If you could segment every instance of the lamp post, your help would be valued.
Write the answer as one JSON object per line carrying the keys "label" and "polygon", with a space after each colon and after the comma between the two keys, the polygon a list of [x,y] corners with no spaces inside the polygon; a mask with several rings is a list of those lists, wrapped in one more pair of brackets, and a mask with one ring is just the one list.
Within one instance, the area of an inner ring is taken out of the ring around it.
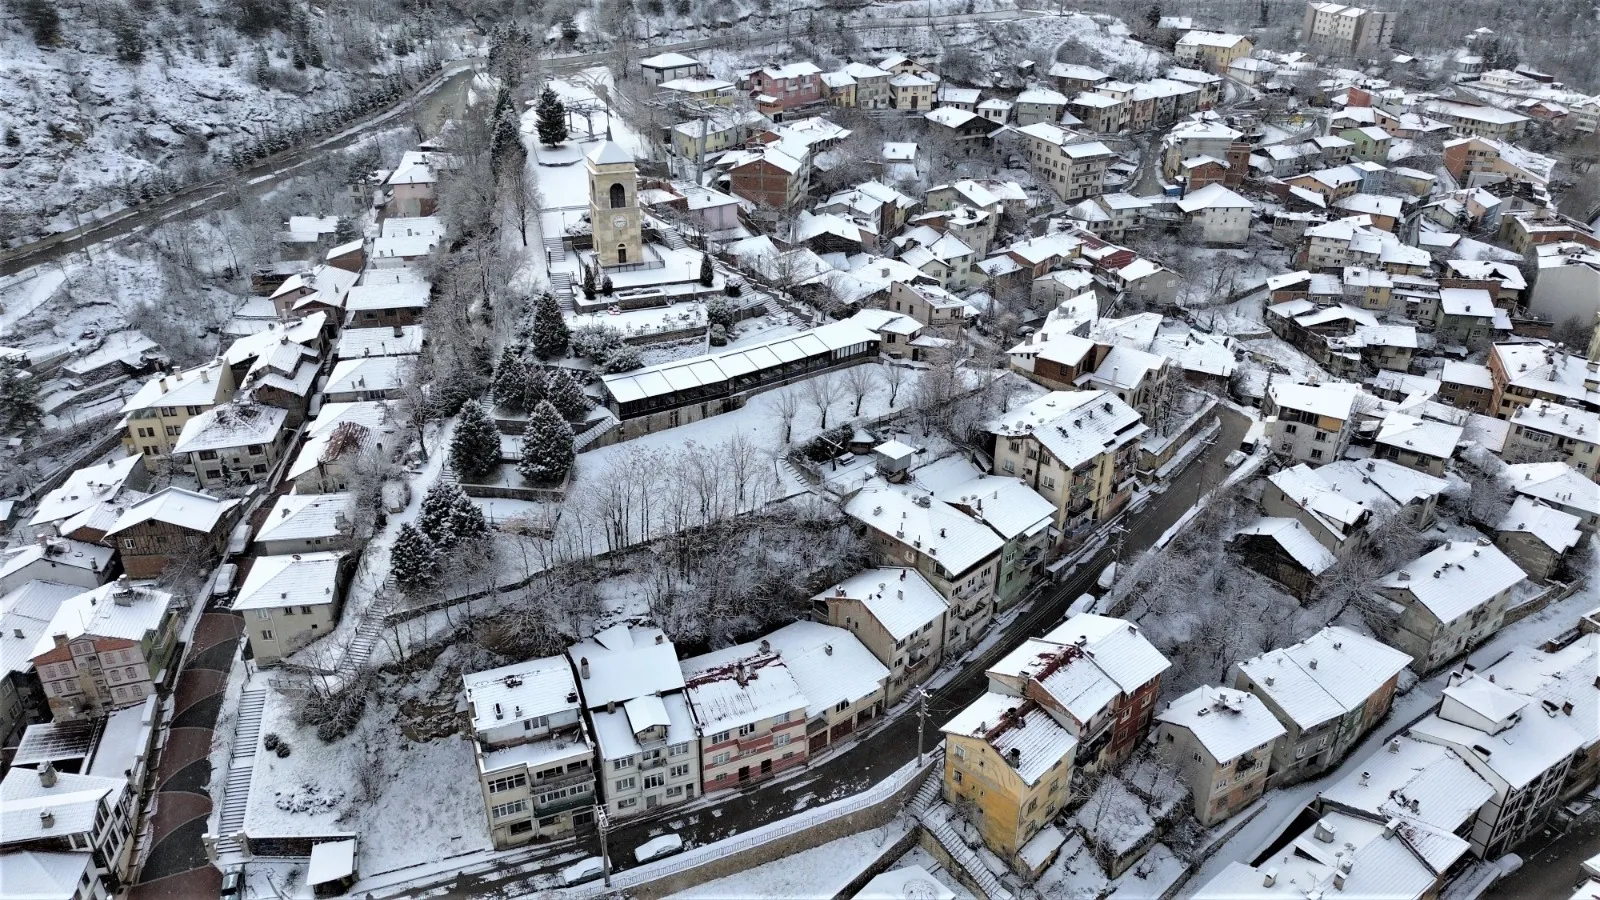
{"label": "lamp post", "polygon": [[918,694],[918,708],[917,712],[918,726],[918,752],[917,763],[920,768],[924,761],[924,738],[926,721],[929,714],[928,703],[930,696],[926,689],[920,686],[916,689]]}
{"label": "lamp post", "polygon": [[609,820],[604,806],[598,805],[595,808],[596,822],[600,837],[602,865],[603,882],[606,887],[611,887],[611,870],[609,859],[607,837],[609,826]]}

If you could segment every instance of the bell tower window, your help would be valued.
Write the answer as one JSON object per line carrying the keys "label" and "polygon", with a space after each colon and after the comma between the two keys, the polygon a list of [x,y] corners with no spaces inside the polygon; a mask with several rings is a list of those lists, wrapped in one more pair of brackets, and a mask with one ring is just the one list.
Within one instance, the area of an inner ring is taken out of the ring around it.
{"label": "bell tower window", "polygon": [[617,209],[626,208],[626,191],[624,187],[621,183],[613,183],[609,189],[610,208]]}

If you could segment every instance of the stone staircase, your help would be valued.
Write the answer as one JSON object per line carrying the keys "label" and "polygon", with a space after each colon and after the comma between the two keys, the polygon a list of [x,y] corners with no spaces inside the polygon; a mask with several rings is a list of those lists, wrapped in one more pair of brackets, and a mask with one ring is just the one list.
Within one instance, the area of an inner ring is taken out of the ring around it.
{"label": "stone staircase", "polygon": [[662,227],[658,232],[664,244],[674,250],[684,250],[688,245],[683,237],[676,228],[668,227]]}
{"label": "stone staircase", "polygon": [[243,847],[235,836],[243,828],[248,805],[266,698],[265,690],[247,690],[242,693],[236,717],[234,740],[218,823],[219,838],[216,846],[219,853],[240,852]]}
{"label": "stone staircase", "polygon": [[546,253],[548,264],[553,264],[565,257],[566,249],[563,240],[559,237],[546,237],[543,242],[543,246]]}
{"label": "stone staircase", "polygon": [[608,411],[604,417],[578,434],[574,438],[574,446],[575,452],[582,452],[590,445],[613,429],[620,425],[620,421]]}
{"label": "stone staircase", "polygon": [[550,276],[550,288],[563,312],[574,312],[574,286],[571,273],[551,271]]}
{"label": "stone staircase", "polygon": [[989,900],[1013,900],[1013,894],[1004,887],[994,873],[988,869],[982,860],[946,822],[931,820],[924,814],[921,822],[957,864],[961,866],[972,880]]}
{"label": "stone staircase", "polygon": [[[348,679],[364,667],[370,658],[381,635],[381,630],[397,602],[399,594],[391,579],[386,579],[362,614],[362,619],[336,670],[341,679]],[[453,474],[447,466],[441,478],[454,478]]]}

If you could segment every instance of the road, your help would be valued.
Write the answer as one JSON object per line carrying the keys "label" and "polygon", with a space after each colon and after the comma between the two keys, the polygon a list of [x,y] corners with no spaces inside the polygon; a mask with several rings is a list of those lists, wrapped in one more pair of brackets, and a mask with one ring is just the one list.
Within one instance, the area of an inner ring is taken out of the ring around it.
{"label": "road", "polygon": [[[698,847],[794,814],[797,810],[853,795],[887,777],[916,756],[918,749],[917,717],[910,708],[901,707],[896,718],[792,778],[770,781],[691,812],[670,812],[654,819],[624,823],[609,833],[609,851],[617,870],[629,868],[633,849],[668,826]],[[970,652],[958,675],[931,693],[925,746],[930,749],[938,743],[938,727],[982,694],[987,686],[986,669],[1026,638],[1044,633],[1063,619],[1070,603],[1091,588],[1101,569],[1112,559],[1112,547],[1105,547],[1081,563],[1062,582],[1049,586],[1003,629],[1003,636],[982,652]],[[1240,444],[1249,422],[1241,413],[1218,406],[1223,422],[1218,438],[1180,474],[1169,488],[1127,519],[1123,552],[1125,560],[1153,545],[1185,513],[1199,495],[1217,483],[1227,471],[1223,458]],[[397,893],[372,892],[375,897],[480,897],[495,891],[505,897],[536,890],[538,877],[559,868],[577,852],[588,855],[599,854],[597,837],[581,841],[576,852],[568,844],[512,858],[507,869],[452,877],[446,882],[411,886]]]}
{"label": "road", "polygon": [[1529,841],[1516,851],[1525,861],[1520,869],[1499,879],[1484,895],[1484,900],[1527,900],[1531,898],[1566,898],[1583,877],[1580,867],[1584,861],[1600,852],[1600,804],[1581,816],[1563,832],[1551,830]]}

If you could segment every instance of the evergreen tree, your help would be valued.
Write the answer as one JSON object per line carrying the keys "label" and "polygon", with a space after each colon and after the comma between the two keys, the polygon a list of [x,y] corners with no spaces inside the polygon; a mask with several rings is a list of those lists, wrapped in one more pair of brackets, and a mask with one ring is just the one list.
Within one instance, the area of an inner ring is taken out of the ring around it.
{"label": "evergreen tree", "polygon": [[550,87],[546,86],[540,95],[536,107],[536,128],[540,142],[548,146],[554,147],[566,141],[568,137],[566,110],[564,104]]}
{"label": "evergreen tree", "polygon": [[565,369],[557,368],[551,370],[547,382],[546,398],[567,420],[582,420],[591,406],[578,381]]}
{"label": "evergreen tree", "polygon": [[352,221],[347,216],[340,216],[337,220],[334,238],[335,242],[341,244],[354,240],[359,235]]}
{"label": "evergreen tree", "polygon": [[450,528],[455,538],[454,547],[473,544],[488,538],[491,530],[482,509],[471,501],[465,493],[459,493],[451,505]]}
{"label": "evergreen tree", "polygon": [[614,285],[610,276],[606,274],[601,281],[600,290],[602,294],[609,297],[614,293]]}
{"label": "evergreen tree", "polygon": [[21,363],[12,357],[0,358],[0,435],[27,430],[42,422],[43,412],[39,400],[39,384],[31,373],[24,370]]}
{"label": "evergreen tree", "polygon": [[572,430],[555,406],[547,401],[539,404],[530,414],[522,440],[522,454],[517,470],[528,481],[536,483],[549,483],[561,481],[570,469],[575,459]]}
{"label": "evergreen tree", "polygon": [[451,462],[459,476],[468,480],[480,478],[492,472],[499,461],[500,438],[498,429],[477,401],[468,401],[462,408],[459,422],[452,438],[450,453]]}
{"label": "evergreen tree", "polygon": [[1163,14],[1159,4],[1152,4],[1146,12],[1145,17],[1145,21],[1148,29],[1153,30],[1158,26]]}
{"label": "evergreen tree", "polygon": [[735,322],[733,306],[723,296],[712,296],[705,302],[705,308],[708,324],[712,326],[722,326],[725,330],[731,328]]}
{"label": "evergreen tree", "polygon": [[115,7],[112,22],[112,29],[115,39],[115,49],[118,60],[125,63],[136,64],[143,60],[145,52],[145,44],[141,24],[131,11],[122,7]]}
{"label": "evergreen tree", "polygon": [[586,265],[583,268],[582,289],[587,300],[593,300],[596,295],[596,282],[593,268]]}
{"label": "evergreen tree", "polygon": [[540,359],[559,359],[565,355],[570,341],[570,332],[555,298],[549,294],[545,294],[540,299],[535,309],[532,323],[531,346],[534,353]]}
{"label": "evergreen tree", "polygon": [[489,529],[482,512],[456,483],[440,481],[430,488],[420,505],[417,526],[442,554],[448,554],[463,543],[487,537]]}
{"label": "evergreen tree", "polygon": [[525,389],[522,409],[530,411],[537,407],[539,403],[547,399],[549,387],[545,368],[538,366],[527,366],[525,372]]}
{"label": "evergreen tree", "polygon": [[20,0],[16,8],[19,19],[32,33],[37,44],[42,47],[54,46],[60,43],[61,37],[59,16],[54,3],[49,0]]}
{"label": "evergreen tree", "polygon": [[699,274],[699,281],[702,286],[711,287],[714,281],[714,269],[708,254],[703,252]]}
{"label": "evergreen tree", "polygon": [[497,407],[511,411],[521,411],[525,409],[524,400],[527,390],[527,368],[511,348],[507,347],[503,351],[499,364],[496,368],[493,380],[493,396]]}
{"label": "evergreen tree", "polygon": [[433,588],[439,582],[441,565],[437,547],[423,532],[410,523],[402,525],[391,548],[390,559],[391,573],[401,590],[411,594]]}
{"label": "evergreen tree", "polygon": [[610,353],[606,359],[604,367],[606,373],[615,374],[629,371],[642,367],[642,362],[638,349],[631,345],[624,344]]}

